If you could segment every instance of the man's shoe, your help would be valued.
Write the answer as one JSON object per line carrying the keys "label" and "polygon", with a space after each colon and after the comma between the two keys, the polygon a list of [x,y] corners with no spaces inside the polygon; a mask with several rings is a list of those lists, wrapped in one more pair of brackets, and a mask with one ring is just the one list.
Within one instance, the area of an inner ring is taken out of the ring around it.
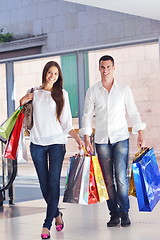
{"label": "man's shoe", "polygon": [[121,215],[121,226],[123,227],[127,227],[131,225],[131,222],[129,218],[128,212],[122,212]]}
{"label": "man's shoe", "polygon": [[110,220],[107,224],[107,227],[113,227],[117,226],[120,222],[120,218],[117,216],[111,216]]}

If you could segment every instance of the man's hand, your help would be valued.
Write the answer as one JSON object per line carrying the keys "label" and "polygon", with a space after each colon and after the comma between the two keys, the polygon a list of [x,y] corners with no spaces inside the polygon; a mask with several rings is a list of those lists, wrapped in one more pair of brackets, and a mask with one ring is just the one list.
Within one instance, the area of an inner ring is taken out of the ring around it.
{"label": "man's hand", "polygon": [[85,135],[84,138],[85,145],[85,149],[86,149],[88,153],[93,153],[93,147],[90,141],[90,137],[87,135]]}
{"label": "man's hand", "polygon": [[141,130],[138,131],[137,143],[137,147],[140,148],[145,147],[145,143],[143,133],[143,131]]}

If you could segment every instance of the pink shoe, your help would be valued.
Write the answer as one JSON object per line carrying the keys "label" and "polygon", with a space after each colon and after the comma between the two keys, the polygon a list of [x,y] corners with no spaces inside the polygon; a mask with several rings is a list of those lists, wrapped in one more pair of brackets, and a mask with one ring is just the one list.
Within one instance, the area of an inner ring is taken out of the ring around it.
{"label": "pink shoe", "polygon": [[41,238],[44,239],[49,239],[50,238],[50,234],[41,234]]}
{"label": "pink shoe", "polygon": [[[62,224],[56,224],[55,222],[56,228],[57,231],[62,231],[63,227],[64,229],[64,223],[62,219]],[[61,215],[61,220],[63,215],[61,212],[60,212],[59,213],[60,217]]]}

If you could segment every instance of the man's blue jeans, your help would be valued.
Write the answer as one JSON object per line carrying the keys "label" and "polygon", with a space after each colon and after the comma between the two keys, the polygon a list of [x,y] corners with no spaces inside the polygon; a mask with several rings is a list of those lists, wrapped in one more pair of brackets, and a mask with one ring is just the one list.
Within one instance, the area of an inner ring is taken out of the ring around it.
{"label": "man's blue jeans", "polygon": [[96,149],[98,157],[102,170],[104,176],[105,184],[106,184],[109,196],[109,200],[107,200],[107,202],[111,217],[112,216],[119,216],[121,212],[128,212],[129,210],[128,186],[128,180],[127,176],[129,149],[129,139],[128,139],[112,144],[111,143],[105,144],[96,144]]}
{"label": "man's blue jeans", "polygon": [[45,146],[38,145],[31,143],[30,146],[30,150],[33,162],[35,166],[39,181],[42,194],[47,204],[47,207],[46,218],[44,222],[43,227],[50,229],[52,225],[53,218],[57,217],[59,214],[58,204],[59,200],[60,192],[60,180],[62,165],[65,153],[66,152],[64,144],[56,144]]}

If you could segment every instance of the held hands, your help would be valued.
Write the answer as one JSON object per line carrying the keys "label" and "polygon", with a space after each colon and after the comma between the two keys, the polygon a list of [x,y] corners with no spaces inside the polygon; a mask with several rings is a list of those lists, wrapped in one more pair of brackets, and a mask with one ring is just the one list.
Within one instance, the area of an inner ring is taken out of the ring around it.
{"label": "held hands", "polygon": [[33,98],[34,94],[32,93],[28,93],[20,99],[20,106],[24,106],[23,105],[31,100],[33,100]]}

